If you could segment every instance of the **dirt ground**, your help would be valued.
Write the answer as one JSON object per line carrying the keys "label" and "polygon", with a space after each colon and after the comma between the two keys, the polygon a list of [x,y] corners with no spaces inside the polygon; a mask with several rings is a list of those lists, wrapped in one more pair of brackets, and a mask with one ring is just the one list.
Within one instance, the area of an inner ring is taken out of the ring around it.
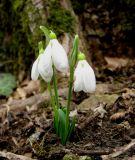
{"label": "dirt ground", "polygon": [[[10,98],[1,97],[0,104],[0,160],[21,159],[58,160],[110,160],[135,160],[135,65],[134,60],[124,59],[127,63],[123,66],[123,62],[121,58],[111,59],[106,59],[106,63],[100,68],[96,63],[94,65],[97,81],[97,91],[93,94],[87,95],[83,93],[73,94],[71,109],[71,113],[76,115],[76,127],[74,132],[71,137],[71,140],[64,146],[60,144],[60,140],[55,134],[53,128],[53,113],[49,101],[49,97],[46,90],[45,93],[39,94],[37,88],[26,94],[26,89],[23,89],[30,83],[27,83],[14,91],[14,94]],[[65,88],[67,79],[65,78],[64,87],[60,87],[60,97],[61,103],[65,103],[67,93]]]}

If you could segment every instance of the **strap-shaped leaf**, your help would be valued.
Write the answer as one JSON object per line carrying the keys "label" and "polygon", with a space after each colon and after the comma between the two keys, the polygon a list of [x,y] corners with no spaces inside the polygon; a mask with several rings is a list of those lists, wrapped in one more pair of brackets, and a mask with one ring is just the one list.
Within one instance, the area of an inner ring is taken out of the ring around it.
{"label": "strap-shaped leaf", "polygon": [[75,126],[75,118],[74,116],[72,120],[71,120],[69,128],[67,137],[66,142],[70,139],[71,135],[74,130]]}
{"label": "strap-shaped leaf", "polygon": [[59,115],[59,135],[61,139],[62,144],[65,144],[66,137],[67,133],[65,132],[66,130],[65,131],[66,121],[66,116],[62,109],[58,109]]}
{"label": "strap-shaped leaf", "polygon": [[50,40],[49,36],[50,32],[45,26],[40,26],[40,28],[43,32],[45,34],[46,40],[46,46],[47,46]]}
{"label": "strap-shaped leaf", "polygon": [[70,64],[73,68],[76,64],[78,55],[78,50],[79,38],[77,34],[74,39],[72,52],[71,57],[70,61],[71,59]]}
{"label": "strap-shaped leaf", "polygon": [[62,107],[63,112],[66,114],[67,110],[67,107]]}

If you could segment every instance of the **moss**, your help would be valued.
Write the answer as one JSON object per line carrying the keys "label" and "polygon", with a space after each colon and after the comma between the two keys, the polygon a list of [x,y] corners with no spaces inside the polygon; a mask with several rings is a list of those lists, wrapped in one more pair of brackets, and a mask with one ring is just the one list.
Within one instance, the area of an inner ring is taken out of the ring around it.
{"label": "moss", "polygon": [[66,154],[63,158],[63,160],[79,160],[79,156],[78,156],[74,154]]}
{"label": "moss", "polygon": [[34,144],[36,145],[33,145],[33,149],[35,150],[37,157],[44,157],[46,154],[46,152],[44,148],[38,144]]}
{"label": "moss", "polygon": [[[44,25],[55,31],[58,36],[62,33],[65,32],[70,32],[70,33],[74,31],[74,18],[69,11],[61,7],[59,0],[50,0],[42,1],[37,4],[34,4],[34,1],[30,0],[23,1],[17,0],[11,0],[13,1],[7,0],[8,1],[2,0],[0,4],[0,8],[1,12],[0,19],[1,17],[0,26],[1,31],[0,34],[0,43],[2,44],[0,47],[0,64],[3,64],[3,67],[0,68],[1,70],[11,72],[18,74],[20,70],[24,69],[28,72],[27,68],[30,68],[32,63],[33,62],[35,58],[35,53],[37,56],[38,52],[38,42],[45,38],[44,37],[41,32],[39,28],[40,25]],[[48,6],[50,12],[48,17],[47,19],[46,13],[47,12],[46,6]],[[44,3],[46,4],[41,4],[40,6],[44,6],[40,8],[39,9],[39,3]],[[10,65],[6,65],[8,61]]]}
{"label": "moss", "polygon": [[74,31],[74,25],[75,19],[72,15],[70,11],[63,8],[62,7],[60,4],[59,0],[54,0],[56,1],[51,1],[50,6],[50,14],[47,20],[47,23],[50,28],[51,29],[56,32],[56,33],[58,36],[64,32],[71,33],[75,32]]}
{"label": "moss", "polygon": [[[0,7],[1,8],[2,8],[0,28],[1,27],[2,34],[0,34],[0,43],[2,44],[0,47],[0,58],[1,62],[0,63],[3,63],[3,66],[1,70],[15,73],[17,75],[20,70],[25,67],[25,61],[23,61],[28,59],[26,58],[29,58],[31,47],[28,43],[26,34],[25,33],[23,30],[21,23],[21,17],[20,12],[21,14],[22,7],[24,4],[24,2],[19,4],[16,0],[11,1],[7,0],[7,1],[2,0]],[[6,63],[8,60],[9,64],[10,65],[5,65],[8,63]]]}
{"label": "moss", "polygon": [[[20,18],[19,14],[14,11],[12,4],[15,1],[12,1],[12,2],[8,0],[6,1],[2,0],[0,7],[2,12],[1,13],[1,21],[0,25],[1,29],[0,42],[2,44],[0,47],[0,59],[3,64],[3,66],[2,70],[9,71],[11,71],[17,74],[20,68],[21,69],[23,67],[24,55],[24,49],[26,45],[24,42],[26,43],[25,35],[22,32],[20,22]],[[7,60],[9,63],[9,65],[6,64]],[[26,51],[28,48],[27,46],[27,48]]]}
{"label": "moss", "polygon": [[[38,42],[45,39],[44,38],[44,37],[40,29],[39,30],[40,25],[44,25],[44,26],[48,25],[46,23],[45,14],[45,10],[44,8],[40,8],[36,7],[36,4],[33,4],[31,0],[27,0],[27,1],[24,8],[23,12],[21,13],[21,17],[22,27],[27,37],[28,42],[37,57],[38,53]],[[42,3],[41,5],[43,5]]]}

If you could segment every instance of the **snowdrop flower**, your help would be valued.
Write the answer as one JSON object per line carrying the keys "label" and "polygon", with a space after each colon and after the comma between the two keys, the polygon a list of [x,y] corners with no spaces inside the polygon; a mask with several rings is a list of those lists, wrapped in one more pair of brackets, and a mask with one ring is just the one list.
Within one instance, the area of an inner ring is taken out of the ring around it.
{"label": "snowdrop flower", "polygon": [[90,93],[95,91],[96,86],[96,82],[95,75],[93,70],[86,60],[85,59],[85,55],[82,53],[80,53],[78,57],[79,61],[75,70],[74,75],[75,79],[74,86],[74,91],[76,92],[83,91],[87,93]]}
{"label": "snowdrop flower", "polygon": [[38,57],[33,64],[31,74],[31,79],[33,80],[37,80],[39,76],[38,66],[39,58],[40,57]]}
{"label": "snowdrop flower", "polygon": [[48,45],[49,47],[50,45],[51,50],[50,48],[50,53],[48,52],[49,55],[51,52],[52,62],[57,70],[61,72],[65,73],[67,72],[69,67],[68,64],[68,60],[67,55],[64,49],[61,44],[60,44],[56,38],[56,37],[55,33],[51,32],[50,35],[51,40],[50,41]]}
{"label": "snowdrop flower", "polygon": [[56,38],[56,37],[55,33],[51,32],[50,35],[50,39],[51,39],[49,43],[43,53],[44,54],[40,54],[40,55],[34,63],[32,67],[31,78],[36,81],[39,75],[40,74],[43,79],[47,82],[50,82],[52,78],[53,74],[53,64],[57,70],[61,72],[66,73],[68,70],[68,60],[67,55],[64,49],[61,44],[60,44]]}

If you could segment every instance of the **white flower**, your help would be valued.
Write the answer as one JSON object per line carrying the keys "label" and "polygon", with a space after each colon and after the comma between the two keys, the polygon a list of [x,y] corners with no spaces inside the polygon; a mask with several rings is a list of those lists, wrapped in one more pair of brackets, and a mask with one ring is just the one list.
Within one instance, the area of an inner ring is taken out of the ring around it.
{"label": "white flower", "polygon": [[51,45],[52,51],[52,61],[57,70],[61,72],[65,73],[67,72],[69,67],[68,64],[68,60],[67,55],[64,49],[60,43],[59,43],[57,39],[54,39],[50,40],[49,46],[50,45]]}
{"label": "white flower", "polygon": [[31,79],[33,80],[37,80],[39,75],[38,68],[39,56],[33,64],[31,74]]}
{"label": "white flower", "polygon": [[93,70],[86,60],[79,60],[79,61],[74,73],[75,80],[74,85],[74,91],[76,92],[83,91],[89,93],[94,92],[96,87],[96,82],[95,75]]}
{"label": "white flower", "polygon": [[66,73],[68,70],[68,60],[67,55],[64,49],[60,43],[59,43],[57,39],[51,39],[48,45],[44,51],[44,53],[40,55],[34,63],[32,67],[31,77],[33,80],[37,80],[39,75],[40,74],[43,79],[47,82],[50,82],[52,78],[53,74],[53,68],[52,66],[53,64],[58,71]]}
{"label": "white flower", "polygon": [[51,53],[52,49],[51,51],[51,47],[52,46],[48,45],[45,50],[44,53],[40,55],[40,59],[38,65],[38,71],[43,79],[47,82],[50,82],[52,78],[53,74],[52,62]]}

